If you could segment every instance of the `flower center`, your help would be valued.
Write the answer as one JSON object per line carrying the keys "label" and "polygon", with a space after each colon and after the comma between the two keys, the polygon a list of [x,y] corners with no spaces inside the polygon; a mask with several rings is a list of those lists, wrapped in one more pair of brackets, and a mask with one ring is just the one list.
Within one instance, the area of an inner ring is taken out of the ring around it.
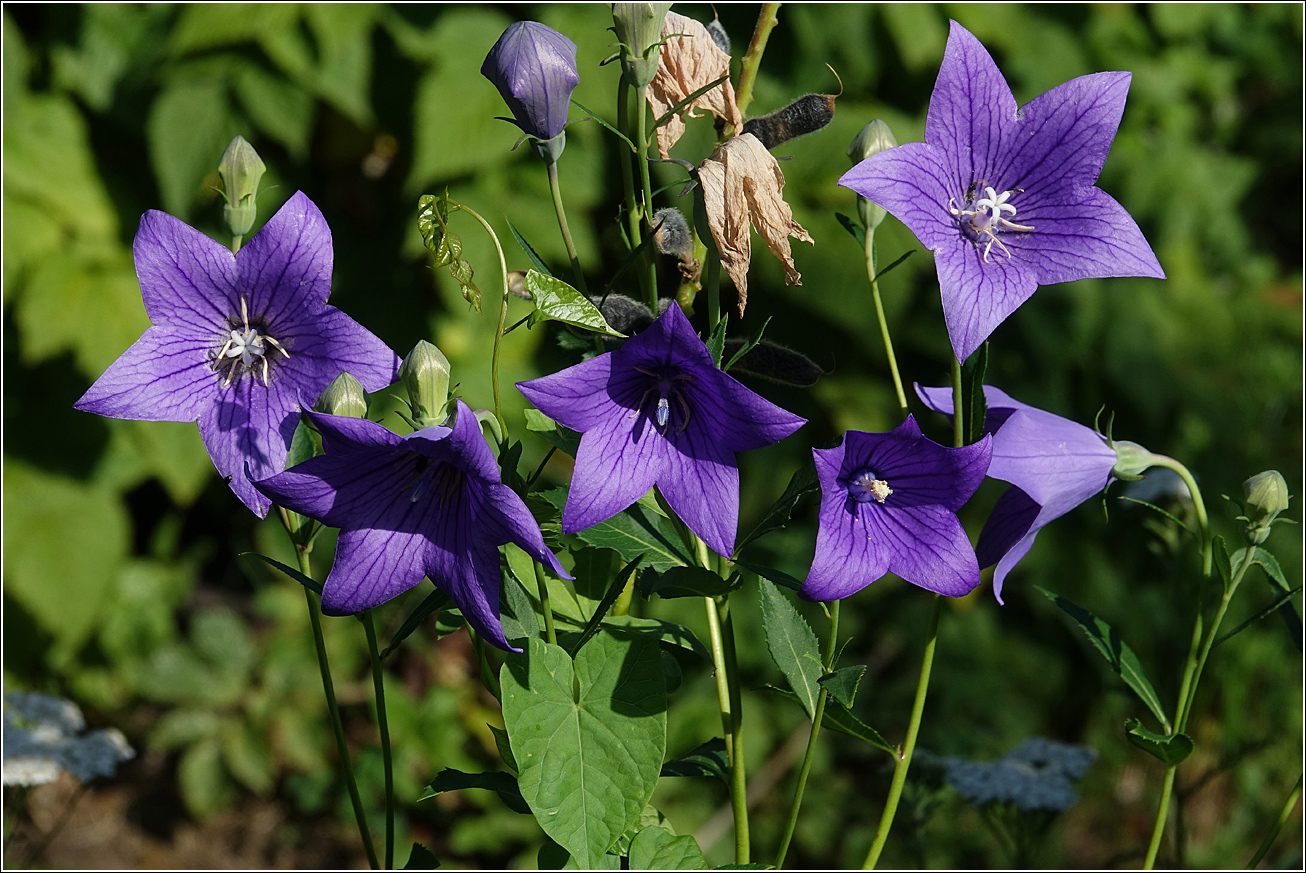
{"label": "flower center", "polygon": [[976,190],[981,183],[975,182],[968,190],[963,208],[957,208],[954,198],[949,200],[949,213],[957,218],[962,231],[977,247],[984,242],[983,261],[988,264],[990,251],[995,242],[1009,259],[1012,255],[997,235],[1001,232],[1030,232],[1035,229],[1031,226],[1016,224],[1010,220],[1016,216],[1016,207],[1008,201],[1015,194],[1023,193],[1023,189],[1017,188],[997,193],[993,187],[985,186],[979,199],[975,198]]}
{"label": "flower center", "polygon": [[287,359],[289,354],[282,344],[267,332],[267,325],[258,319],[252,325],[249,318],[246,297],[241,295],[241,320],[230,319],[231,329],[228,337],[213,357],[213,369],[224,376],[223,388],[247,373],[260,374],[265,387],[269,384],[271,356],[267,355],[269,343]]}
{"label": "flower center", "polygon": [[665,436],[670,425],[673,412],[680,419],[675,433],[683,432],[691,416],[691,408],[684,395],[684,389],[687,383],[695,381],[695,377],[681,372],[680,368],[670,365],[647,368],[636,365],[634,369],[648,376],[651,384],[641,398],[632,416],[636,416],[652,402],[652,417],[661,433]]}
{"label": "flower center", "polygon": [[429,493],[434,494],[442,507],[454,501],[461,492],[467,476],[463,470],[447,462],[433,463],[431,459],[420,455],[416,462],[416,476],[408,486],[413,490],[409,500],[415,504]]}
{"label": "flower center", "polygon": [[861,470],[850,479],[848,487],[849,495],[859,503],[868,503],[874,501],[880,504],[884,504],[893,491],[885,480],[880,479],[871,470]]}

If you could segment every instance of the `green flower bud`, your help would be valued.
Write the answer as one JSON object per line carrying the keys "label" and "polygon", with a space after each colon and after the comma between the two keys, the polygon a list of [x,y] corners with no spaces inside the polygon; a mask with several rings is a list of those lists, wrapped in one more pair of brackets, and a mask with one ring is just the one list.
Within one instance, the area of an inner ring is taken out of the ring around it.
{"label": "green flower bud", "polygon": [[1251,545],[1259,545],[1267,539],[1271,528],[1278,515],[1288,508],[1290,497],[1286,480],[1277,470],[1269,470],[1256,475],[1246,480],[1243,484],[1245,520],[1247,527],[1246,535]]}
{"label": "green flower bud", "polygon": [[671,7],[672,3],[613,3],[612,8],[614,28],[618,41],[624,45],[621,57],[623,73],[632,84],[638,87],[647,86],[653,79],[658,67],[659,59],[658,45],[664,18]]}
{"label": "green flower bud", "polygon": [[408,395],[413,421],[421,428],[441,423],[444,409],[448,399],[451,367],[446,357],[435,345],[423,340],[418,342],[399,367],[398,375]]}
{"label": "green flower bud", "polygon": [[1134,480],[1141,478],[1141,474],[1147,469],[1155,465],[1155,456],[1144,447],[1134,442],[1120,440],[1110,442],[1111,448],[1116,452],[1117,462],[1112,469],[1112,475],[1119,479]]}
{"label": "green flower bud", "polygon": [[360,382],[347,372],[342,372],[327,387],[314,405],[314,411],[332,415],[361,418],[365,417],[367,413],[367,396]]}
{"label": "green flower bud", "polygon": [[239,134],[231,141],[221,159],[218,170],[224,186],[223,194],[226,201],[223,218],[234,236],[242,237],[251,229],[256,216],[256,198],[260,181],[266,170],[266,166],[251,145]]}
{"label": "green flower bud", "polygon": [[[899,146],[888,124],[879,119],[875,119],[865,125],[854,139],[847,150],[848,157],[854,165],[878,153]],[[886,214],[885,209],[858,195],[858,212],[864,226],[869,230],[875,230],[883,220]]]}

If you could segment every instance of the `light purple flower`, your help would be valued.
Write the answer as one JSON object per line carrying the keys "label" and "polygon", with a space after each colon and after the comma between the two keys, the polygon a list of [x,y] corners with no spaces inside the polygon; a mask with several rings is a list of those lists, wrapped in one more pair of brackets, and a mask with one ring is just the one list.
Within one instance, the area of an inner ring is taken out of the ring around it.
{"label": "light purple flower", "polygon": [[760,397],[714,365],[709,353],[678,306],[672,304],[654,324],[616,350],[593,358],[564,371],[516,385],[536,407],[563,425],[583,433],[562,521],[564,533],[586,529],[624,510],[656,484],[673,510],[708,547],[726,557],[732,553],[738,525],[739,488],[735,452],[761,448],[792,434],[804,421]]}
{"label": "light purple flower", "polygon": [[1076,78],[1045,93],[1019,108],[1000,71],[979,40],[954,21],[927,114],[924,143],[910,143],[875,154],[846,173],[839,182],[896,215],[935,256],[946,324],[956,357],[964,362],[1040,285],[1097,277],[1138,276],[1165,278],[1161,266],[1131,216],[1111,197],[1095,186],[1121,118],[1131,75],[1124,72],[1103,72]]}
{"label": "light purple flower", "polygon": [[568,37],[541,23],[533,21],[519,21],[508,27],[488,54],[481,68],[481,73],[497,87],[522,131],[539,140],[550,140],[562,133],[567,119],[570,97],[579,80],[576,61],[577,47]]}
{"label": "light purple flower", "polygon": [[[997,565],[993,581],[995,595],[1001,604],[1005,577],[1029,550],[1041,528],[1105,489],[1111,479],[1118,455],[1105,438],[1092,429],[1017,401],[994,387],[984,386],[987,409],[985,432],[993,435],[993,457],[987,475],[1014,485],[997,502],[980,536],[977,549],[981,566]],[[918,395],[927,406],[950,417],[954,411],[951,389],[915,387]]]}
{"label": "light purple flower", "polygon": [[369,420],[307,412],[322,436],[325,453],[254,485],[276,503],[340,529],[334,564],[323,588],[322,609],[329,615],[353,614],[378,605],[418,585],[425,576],[452,598],[476,632],[499,648],[514,651],[504,636],[499,619],[500,563],[498,547],[511,541],[563,578],[570,578],[544,543],[538,525],[520,497],[500,481],[500,472],[473,412],[460,400],[452,427],[431,426],[402,437]]}
{"label": "light purple flower", "polygon": [[393,383],[400,360],[382,341],[326,301],[330,291],[333,256],[330,230],[319,210],[302,192],[297,192],[235,256],[230,250],[174,217],[152,209],[143,216],[133,247],[135,265],[151,327],[75,403],[77,409],[109,417],[140,420],[198,422],[204,444],[217,469],[237,495],[254,513],[265,517],[271,504],[249,482],[282,471],[299,417],[299,398],[311,403],[340,372],[349,372],[370,392]]}
{"label": "light purple flower", "polygon": [[888,433],[847,432],[841,446],[826,450],[812,450],[822,492],[815,558],[800,593],[809,600],[830,601],[848,597],[890,572],[917,586],[948,596],[963,596],[981,582],[976,555],[956,515],[982,482],[990,459],[990,438],[962,448],[947,448],[924,437],[911,415],[900,425]]}

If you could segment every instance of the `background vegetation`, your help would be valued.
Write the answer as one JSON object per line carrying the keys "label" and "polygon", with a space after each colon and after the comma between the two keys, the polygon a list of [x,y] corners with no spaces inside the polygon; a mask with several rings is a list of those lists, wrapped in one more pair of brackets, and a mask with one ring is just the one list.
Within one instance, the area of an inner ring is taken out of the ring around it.
{"label": "background vegetation", "polygon": [[[445,273],[431,270],[415,226],[417,196],[443,188],[494,220],[514,269],[528,266],[506,230],[505,214],[549,262],[565,265],[542,169],[517,138],[479,64],[514,18],[538,18],[579,44],[579,102],[611,118],[617,79],[605,6],[105,5],[6,5],[3,16],[4,685],[72,697],[94,723],[120,726],[142,754],[109,790],[127,793],[119,815],[166,848],[185,828],[270,807],[278,827],[267,854],[244,863],[357,863],[300,593],[295,585],[235,556],[251,548],[289,561],[279,523],[254,519],[217,479],[193,425],[106,420],[73,411],[72,402],[146,327],[130,246],[141,213],[160,208],[222,239],[217,160],[235,133],[248,137],[267,163],[260,222],[297,189],[320,205],[335,235],[334,302],[403,354],[421,337],[438,342],[472,406],[488,406],[491,318],[470,312]],[[752,386],[811,422],[803,436],[743,458],[743,526],[766,509],[811,446],[832,445],[844,429],[888,430],[897,420],[859,249],[834,216],[855,213],[850,192],[836,186],[852,136],[873,116],[887,119],[901,143],[919,139],[951,16],[986,43],[1021,103],[1078,74],[1132,70],[1130,101],[1100,184],[1133,212],[1169,278],[1094,280],[1044,288],[993,335],[989,381],[1025,401],[1089,424],[1102,406],[1115,413],[1114,434],[1183,460],[1199,476],[1219,532],[1236,537],[1232,497],[1246,476],[1275,467],[1302,491],[1302,11],[1300,5],[838,5],[784,6],[763,63],[752,112],[768,112],[807,92],[842,93],[833,125],[785,147],[786,198],[817,243],[794,250],[803,285],[788,288],[776,263],[757,244],[744,334],[772,317],[768,337],[811,355],[829,372],[812,390]],[[1112,623],[1136,650],[1166,701],[1174,701],[1195,602],[1196,564],[1173,525],[1113,497],[1089,503],[1044,531],[998,607],[986,587],[947,606],[921,745],[935,752],[991,760],[1033,735],[1097,748],[1080,803],[1058,820],[1039,860],[1051,866],[1132,866],[1142,858],[1161,781],[1161,765],[1123,742],[1121,723],[1139,707],[1035,585],[1061,593]],[[1186,839],[1162,856],[1194,867],[1245,865],[1302,770],[1301,626],[1271,617],[1216,651],[1194,709],[1197,751],[1179,772]],[[478,790],[412,803],[438,768],[493,769],[496,705],[479,687],[467,638],[429,624],[389,663],[388,688],[404,829],[450,866],[532,865],[543,837],[533,821]],[[842,630],[853,638],[841,662],[868,664],[857,712],[892,740],[901,737],[915,680],[928,597],[890,577],[848,602]],[[790,864],[854,864],[864,856],[889,781],[886,756],[837,733],[821,745]],[[751,780],[775,784],[758,807],[753,839],[763,860],[774,850],[806,729],[803,713],[761,689],[779,678],[762,645],[754,592],[744,591],[740,608]],[[574,124],[559,170],[582,264],[605,280],[623,259],[616,217],[621,183],[613,140],[596,123]],[[921,791],[889,843],[886,865],[1002,866],[1008,849],[958,795]],[[919,252],[883,282],[905,378],[943,385],[950,360],[931,259]],[[327,620],[328,642],[370,808],[380,810],[380,778],[361,631],[351,619]],[[697,832],[710,861],[728,861],[723,786],[682,778],[654,798],[680,832]],[[681,754],[719,731],[706,664],[688,670],[670,711],[668,753]],[[549,326],[514,332],[505,344],[505,384],[572,363]],[[801,578],[813,549],[815,506],[769,544],[773,564]],[[473,224],[459,230],[486,292],[497,286],[492,248]],[[1289,576],[1301,578],[1300,528],[1279,528],[1270,542]],[[719,10],[739,61],[757,10],[732,4]],[[880,231],[882,264],[919,243],[891,217]],[[1254,580],[1233,605],[1230,628],[1271,601],[1269,588]],[[711,147],[711,124],[698,121],[673,154],[697,163]],[[1296,817],[1267,863],[1299,868],[1302,845]],[[534,465],[546,447],[520,430],[523,398],[506,390],[507,414]],[[988,484],[962,519],[974,535],[1000,490]],[[683,188],[683,169],[657,166],[665,205]],[[31,828],[6,798],[6,834]],[[380,613],[393,632],[411,599]],[[1186,507],[1163,487],[1152,497],[1182,515]],[[204,864],[232,863],[219,840]],[[706,4],[676,9],[707,22]],[[101,866],[104,854],[60,861]],[[677,619],[699,628],[698,609]]]}

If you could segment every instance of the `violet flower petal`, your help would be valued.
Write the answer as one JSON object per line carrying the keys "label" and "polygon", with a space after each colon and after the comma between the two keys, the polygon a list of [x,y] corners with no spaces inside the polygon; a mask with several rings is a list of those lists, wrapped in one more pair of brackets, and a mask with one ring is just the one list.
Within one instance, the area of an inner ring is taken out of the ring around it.
{"label": "violet flower petal", "polygon": [[520,21],[508,26],[482,63],[481,73],[496,86],[522,131],[541,140],[549,140],[562,133],[567,119],[570,97],[579,81],[576,58],[577,48],[574,42],[564,35],[542,23],[533,21]]}
{"label": "violet flower petal", "polygon": [[160,327],[150,326],[138,340],[103,373],[86,393],[74,404],[74,408],[108,417],[139,420],[192,422],[197,419],[208,401],[205,393],[212,383],[214,374],[192,341]]}
{"label": "violet flower petal", "polygon": [[883,544],[890,556],[888,570],[914,585],[946,596],[955,597],[966,595],[980,584],[980,568],[973,548],[954,512],[940,505],[902,506],[897,512],[871,512],[867,514],[868,536]]}
{"label": "violet flower petal", "polygon": [[1047,521],[1039,522],[1042,507],[1019,488],[1012,486],[998,500],[985,524],[976,547],[977,556],[981,567],[997,564],[993,578],[994,594],[999,603],[1003,605],[1002,591],[1006,576],[1019,560],[1029,551],[1040,528]]}

